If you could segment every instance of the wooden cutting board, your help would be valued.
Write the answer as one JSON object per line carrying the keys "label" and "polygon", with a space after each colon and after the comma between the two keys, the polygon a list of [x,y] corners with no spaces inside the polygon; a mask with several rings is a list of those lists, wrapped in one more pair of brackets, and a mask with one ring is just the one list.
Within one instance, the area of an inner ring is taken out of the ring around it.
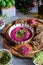
{"label": "wooden cutting board", "polygon": [[[18,52],[20,48],[24,45],[27,45],[29,47],[30,44],[29,43],[23,44],[16,44],[15,46],[11,46],[7,45],[7,40],[6,42],[5,38],[2,38],[2,42],[5,48],[9,50],[13,55],[23,58],[31,58],[35,55],[33,54],[35,53],[30,53],[26,55],[23,55],[19,52]],[[19,19],[15,21],[13,21],[8,25],[4,28],[3,33],[6,34],[7,38],[10,40],[8,35],[8,31],[11,26],[18,23],[19,24],[20,23],[24,23],[21,21],[25,21],[25,23],[29,24],[26,22],[30,19],[28,18],[22,18],[20,19]],[[34,52],[33,47],[31,52],[33,51]],[[36,21],[38,22],[40,21]],[[39,24],[41,23],[37,23]],[[35,25],[36,25],[36,24],[35,23]],[[33,28],[33,25],[32,26]],[[39,51],[39,50],[38,49],[38,51]]]}

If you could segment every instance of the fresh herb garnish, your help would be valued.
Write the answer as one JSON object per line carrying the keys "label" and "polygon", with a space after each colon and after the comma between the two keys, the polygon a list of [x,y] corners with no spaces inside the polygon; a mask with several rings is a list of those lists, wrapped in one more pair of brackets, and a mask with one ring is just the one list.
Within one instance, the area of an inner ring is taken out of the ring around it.
{"label": "fresh herb garnish", "polygon": [[28,31],[26,30],[18,30],[16,33],[17,38],[23,38],[27,35]]}

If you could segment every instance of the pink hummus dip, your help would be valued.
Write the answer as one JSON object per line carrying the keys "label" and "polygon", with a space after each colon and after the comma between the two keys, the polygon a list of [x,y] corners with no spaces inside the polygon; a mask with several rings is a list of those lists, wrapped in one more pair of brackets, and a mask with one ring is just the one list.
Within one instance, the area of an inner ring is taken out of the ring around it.
{"label": "pink hummus dip", "polygon": [[31,31],[27,28],[23,27],[25,28],[21,27],[16,27],[16,28],[12,30],[10,35],[12,40],[14,40],[18,42],[20,42],[28,40],[31,36],[32,35]]}

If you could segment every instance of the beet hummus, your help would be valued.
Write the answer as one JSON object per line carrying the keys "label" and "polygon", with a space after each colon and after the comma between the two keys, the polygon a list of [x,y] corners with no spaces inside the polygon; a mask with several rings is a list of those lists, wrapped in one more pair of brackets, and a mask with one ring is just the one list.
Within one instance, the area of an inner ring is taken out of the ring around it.
{"label": "beet hummus", "polygon": [[16,28],[12,30],[10,35],[12,40],[14,40],[18,42],[26,41],[27,40],[31,37],[32,33],[31,32],[28,28],[24,27],[16,27]]}

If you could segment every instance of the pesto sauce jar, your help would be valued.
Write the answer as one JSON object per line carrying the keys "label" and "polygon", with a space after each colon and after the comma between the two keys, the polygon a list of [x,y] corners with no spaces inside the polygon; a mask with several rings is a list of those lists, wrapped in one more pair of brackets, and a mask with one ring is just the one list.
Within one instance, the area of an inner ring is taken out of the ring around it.
{"label": "pesto sauce jar", "polygon": [[13,65],[12,62],[12,55],[10,51],[5,49],[0,49],[0,65]]}

